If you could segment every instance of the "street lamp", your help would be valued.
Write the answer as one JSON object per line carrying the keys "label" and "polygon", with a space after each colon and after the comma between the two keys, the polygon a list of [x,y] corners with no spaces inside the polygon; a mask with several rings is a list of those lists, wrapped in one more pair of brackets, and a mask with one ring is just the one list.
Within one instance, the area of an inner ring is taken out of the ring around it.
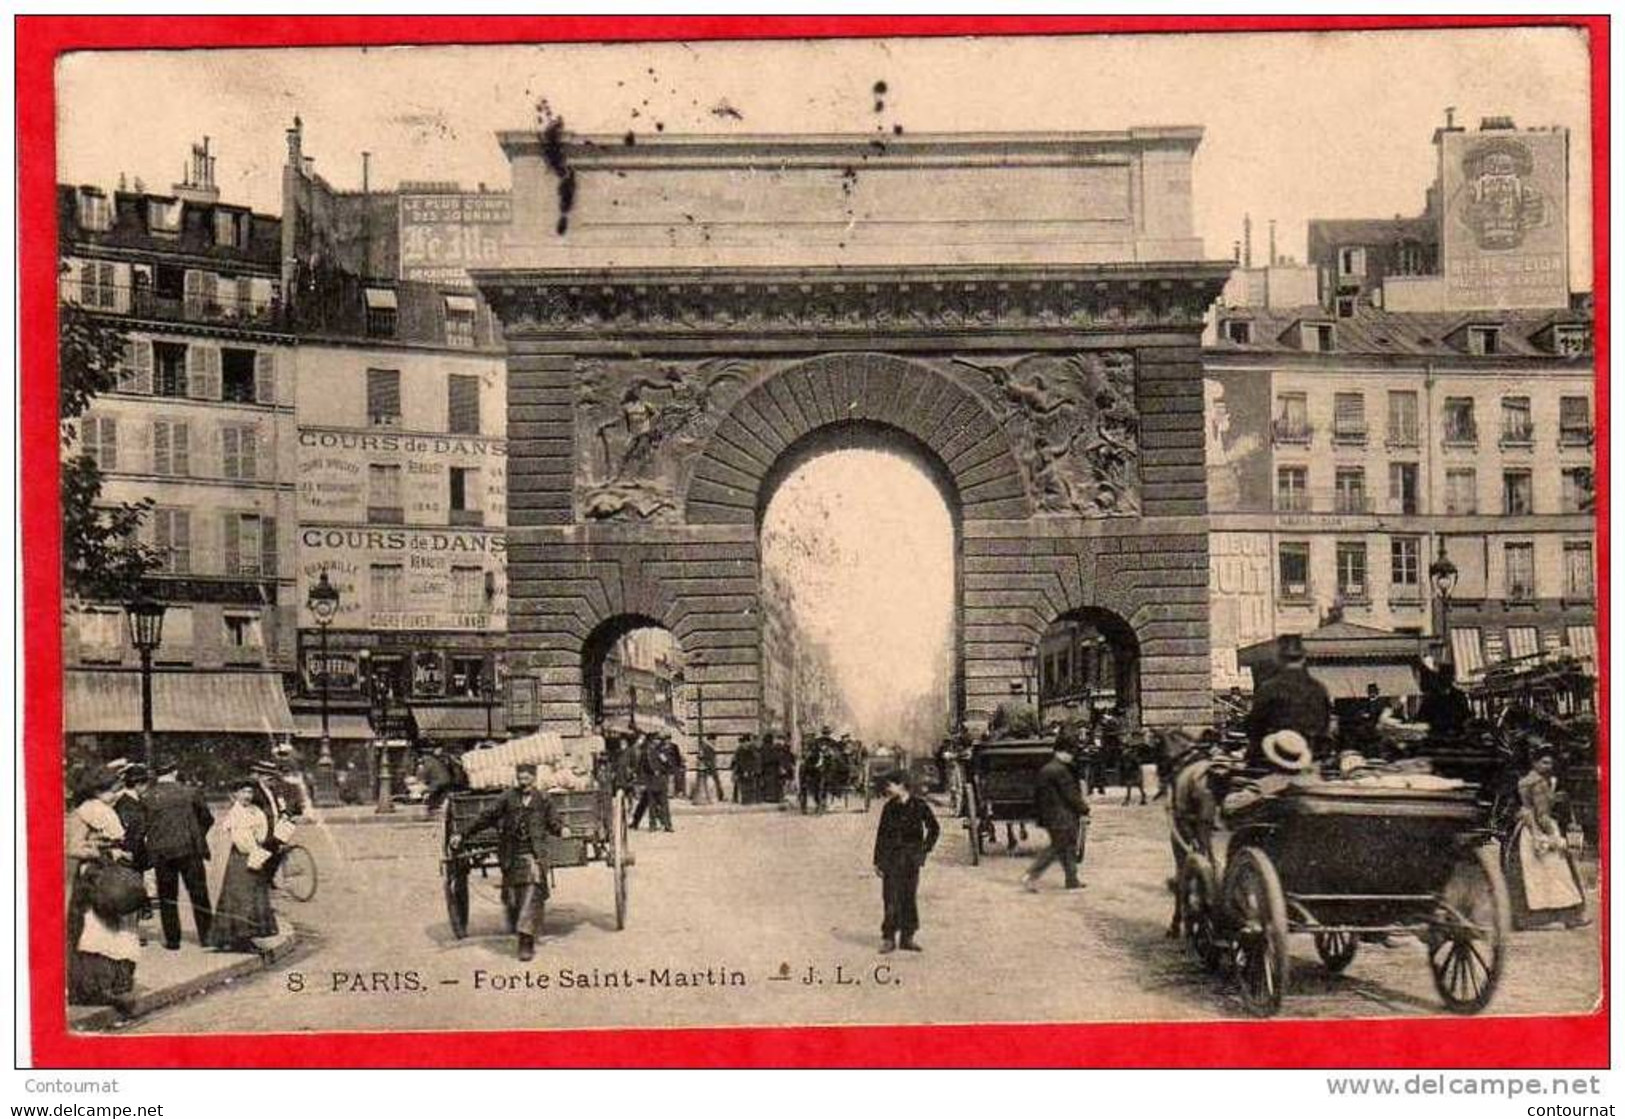
{"label": "street lamp", "polygon": [[140,655],[141,671],[142,732],[145,760],[149,773],[157,773],[153,733],[152,660],[154,651],[161,643],[165,604],[155,600],[144,587],[137,598],[125,604],[131,641]]}
{"label": "street lamp", "polygon": [[1449,631],[1449,607],[1451,594],[1458,581],[1459,571],[1447,555],[1445,538],[1440,535],[1438,556],[1428,569],[1430,580],[1440,605],[1440,639],[1443,644],[1442,656],[1445,663],[1453,663],[1453,653]]}
{"label": "street lamp", "polygon": [[707,664],[703,652],[697,651],[687,657],[687,664],[695,670],[692,682],[694,689],[696,708],[696,740],[704,735],[703,710],[703,692],[700,678],[700,670]]}
{"label": "street lamp", "polygon": [[1022,656],[1023,684],[1027,706],[1036,712],[1035,677],[1037,670],[1037,653],[1029,653]]}
{"label": "street lamp", "polygon": [[480,692],[485,705],[487,732],[486,738],[487,742],[495,741],[493,716],[496,694],[496,681],[495,677],[496,663],[493,657],[490,673],[482,673],[480,684]]}
{"label": "street lamp", "polygon": [[335,790],[329,721],[330,667],[328,649],[328,631],[338,609],[340,594],[330,581],[327,573],[324,569],[307,596],[307,604],[316,620],[320,636],[320,707],[321,725],[320,754],[317,764],[316,791],[318,802],[333,804]]}

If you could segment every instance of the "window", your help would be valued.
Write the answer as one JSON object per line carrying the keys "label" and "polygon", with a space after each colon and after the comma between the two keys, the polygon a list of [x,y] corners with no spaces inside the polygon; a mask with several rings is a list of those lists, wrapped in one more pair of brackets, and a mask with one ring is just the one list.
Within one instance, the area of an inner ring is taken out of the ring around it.
{"label": "window", "polygon": [[241,404],[252,404],[256,402],[256,353],[252,350],[227,347],[221,350],[222,392],[221,398],[227,402]]}
{"label": "window", "polygon": [[257,466],[258,428],[253,425],[223,425],[221,429],[222,445],[222,477],[233,480],[257,480],[259,476]]}
{"label": "window", "polygon": [[1516,601],[1532,601],[1535,597],[1535,569],[1533,544],[1527,542],[1507,543],[1504,549],[1506,598]]}
{"label": "window", "polygon": [[1308,420],[1307,395],[1303,393],[1281,393],[1277,399],[1277,416],[1274,422],[1274,431],[1276,439],[1283,442],[1309,442],[1311,431]]}
{"label": "window", "polygon": [[1356,392],[1349,393],[1341,392],[1334,395],[1334,441],[1363,443],[1366,439],[1367,431],[1364,394]]}
{"label": "window", "polygon": [[1352,295],[1336,297],[1336,313],[1339,318],[1353,318],[1357,308],[1357,297]]}
{"label": "window", "polygon": [[153,351],[151,343],[141,339],[126,339],[117,375],[116,387],[118,391],[134,393],[151,394],[153,390]]}
{"label": "window", "polygon": [[1336,470],[1335,481],[1335,512],[1349,514],[1363,513],[1367,511],[1364,469],[1359,467],[1341,467]]}
{"label": "window", "polygon": [[1594,433],[1591,419],[1589,398],[1584,396],[1562,396],[1560,400],[1560,443],[1565,446],[1589,446],[1592,442]]}
{"label": "window", "polygon": [[155,474],[184,477],[190,475],[189,462],[190,438],[189,426],[185,421],[155,420],[152,426],[152,470]]}
{"label": "window", "polygon": [[156,659],[161,662],[174,663],[186,663],[192,660],[194,640],[194,616],[192,607],[170,605],[165,612],[160,644],[155,652]]}
{"label": "window", "polygon": [[122,658],[126,622],[124,611],[112,609],[87,608],[78,612],[76,624],[80,659],[85,662],[118,663]]}
{"label": "window", "polygon": [[120,304],[116,267],[113,263],[87,260],[79,262],[79,302],[85,307],[118,310]]}
{"label": "window", "polygon": [[449,658],[450,668],[447,694],[451,696],[466,697],[480,697],[483,693],[482,684],[484,676],[484,658],[476,656],[460,656],[454,655]]}
{"label": "window", "polygon": [[1416,515],[1419,511],[1419,496],[1418,467],[1416,463],[1397,463],[1390,463],[1389,472],[1389,498],[1391,511],[1406,515]]}
{"label": "window", "polygon": [[93,460],[98,470],[105,472],[116,471],[118,467],[117,442],[117,423],[115,418],[108,416],[85,415],[80,423],[80,437],[82,452]]}
{"label": "window", "polygon": [[223,515],[224,575],[240,577],[276,577],[278,570],[276,518],[259,514],[228,511]]}
{"label": "window", "polygon": [[149,231],[156,234],[178,234],[181,225],[182,205],[178,199],[163,200],[159,199],[147,199],[147,217]]}
{"label": "window", "polygon": [[482,473],[476,468],[453,467],[448,470],[450,523],[456,525],[480,525],[484,523],[478,496],[478,488]]}
{"label": "window", "polygon": [[1252,343],[1252,322],[1245,319],[1227,319],[1224,323],[1224,334],[1226,339],[1233,344],[1247,345]]}
{"label": "window", "polygon": [[455,434],[478,434],[480,430],[480,377],[471,375],[453,374],[448,377],[448,432]]}
{"label": "window", "polygon": [[402,471],[400,465],[388,464],[368,464],[368,520],[372,522],[397,524],[404,523],[401,483]]}
{"label": "window", "polygon": [[1363,278],[1366,273],[1366,251],[1362,246],[1342,247],[1339,252],[1339,274],[1342,277]]}
{"label": "window", "polygon": [[1468,331],[1468,347],[1471,354],[1482,356],[1495,356],[1499,351],[1500,328],[1495,326],[1482,326],[1480,327],[1470,327]]}
{"label": "window", "polygon": [[1560,356],[1571,357],[1582,356],[1591,349],[1591,332],[1586,326],[1577,324],[1556,325],[1553,329],[1552,342],[1554,351]]}
{"label": "window", "polygon": [[1508,516],[1533,514],[1532,485],[1532,473],[1527,470],[1508,470],[1503,472],[1503,513]]}
{"label": "window", "polygon": [[152,544],[157,554],[157,570],[170,574],[191,574],[190,523],[190,510],[175,508],[153,508],[150,515]]}
{"label": "window", "polygon": [[1425,260],[1422,246],[1418,242],[1406,241],[1399,244],[1397,248],[1395,272],[1403,276],[1412,276],[1425,274]]}
{"label": "window", "polygon": [[102,191],[92,188],[80,188],[77,193],[77,221],[81,230],[88,232],[104,232],[111,229],[113,224],[113,211],[109,200]]}
{"label": "window", "polygon": [[1501,402],[1502,416],[1502,444],[1532,444],[1534,436],[1530,397],[1524,396],[1504,397]]}
{"label": "window", "polygon": [[1277,468],[1277,496],[1276,507],[1278,511],[1289,512],[1307,512],[1310,508],[1307,486],[1307,468],[1301,466]]}
{"label": "window", "polygon": [[1446,473],[1445,510],[1446,515],[1475,515],[1478,511],[1476,468],[1451,468]]}
{"label": "window", "polygon": [[398,613],[404,609],[404,567],[399,564],[372,564],[370,568],[370,598],[372,610],[376,613]]}
{"label": "window", "polygon": [[484,573],[482,568],[477,566],[455,566],[451,567],[451,593],[453,610],[458,613],[475,614],[483,612],[485,607],[484,594]]}
{"label": "window", "polygon": [[168,397],[186,397],[188,390],[187,347],[183,344],[156,341],[151,343],[154,361],[154,391],[156,395]]}
{"label": "window", "polygon": [[1330,323],[1301,323],[1300,328],[1301,348],[1308,352],[1328,352],[1334,350],[1334,326]]}
{"label": "window", "polygon": [[1594,473],[1591,467],[1577,467],[1562,470],[1562,512],[1566,514],[1590,513],[1594,511]]}
{"label": "window", "polygon": [[263,654],[264,644],[261,617],[258,612],[228,612],[223,615],[224,631],[224,642],[228,653],[235,653],[239,659],[246,656],[257,660]]}
{"label": "window", "polygon": [[1365,542],[1338,541],[1336,551],[1338,592],[1346,601],[1361,601],[1369,597],[1366,573],[1367,548]]}
{"label": "window", "polygon": [[379,369],[369,369],[367,375],[367,394],[368,422],[374,426],[399,426],[402,418],[400,383],[400,374],[399,370]]}
{"label": "window", "polygon": [[448,346],[471,348],[475,345],[475,320],[476,304],[473,296],[459,295],[447,295],[445,299],[445,341]]}
{"label": "window", "polygon": [[1444,401],[1444,440],[1448,443],[1476,444],[1478,436],[1474,411],[1474,400],[1469,397],[1449,397]]}
{"label": "window", "polygon": [[217,246],[226,247],[247,248],[248,215],[228,210],[217,208],[213,214],[214,241]]}
{"label": "window", "polygon": [[1588,541],[1567,541],[1564,545],[1564,598],[1589,601],[1594,595],[1594,573],[1592,544]]}
{"label": "window", "polygon": [[1390,542],[1391,558],[1390,583],[1395,588],[1407,588],[1420,591],[1420,539],[1413,537],[1393,537]]}
{"label": "window", "polygon": [[397,298],[394,290],[379,288],[366,288],[365,293],[365,305],[367,334],[372,337],[393,337],[396,332],[397,310]]}
{"label": "window", "polygon": [[1307,542],[1280,543],[1279,548],[1280,594],[1283,598],[1298,599],[1308,599],[1310,591],[1310,547]]}

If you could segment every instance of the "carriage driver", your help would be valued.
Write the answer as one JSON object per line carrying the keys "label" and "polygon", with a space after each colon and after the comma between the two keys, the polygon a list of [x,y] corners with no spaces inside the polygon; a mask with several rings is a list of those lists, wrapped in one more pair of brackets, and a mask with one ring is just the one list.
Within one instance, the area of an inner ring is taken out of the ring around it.
{"label": "carriage driver", "polygon": [[1274,674],[1257,688],[1247,722],[1249,765],[1266,764],[1277,770],[1301,771],[1312,766],[1314,749],[1324,740],[1330,726],[1331,700],[1326,687],[1309,674],[1306,667],[1307,657],[1302,637],[1296,634],[1283,634],[1277,638],[1276,656],[1279,666]]}
{"label": "carriage driver", "polygon": [[533,763],[516,766],[516,787],[506,791],[461,834],[450,837],[453,850],[461,847],[465,835],[472,835],[494,825],[498,830],[498,856],[502,877],[501,891],[509,929],[517,934],[517,959],[528,962],[534,955],[534,944],[542,928],[545,902],[549,894],[547,835],[568,835],[546,793],[536,787],[537,768]]}

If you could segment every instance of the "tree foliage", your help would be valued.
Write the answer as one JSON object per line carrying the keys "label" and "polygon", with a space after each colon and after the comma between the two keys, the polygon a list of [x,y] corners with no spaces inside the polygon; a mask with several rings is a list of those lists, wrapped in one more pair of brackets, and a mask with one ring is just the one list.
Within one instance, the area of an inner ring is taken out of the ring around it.
{"label": "tree foliage", "polygon": [[80,422],[94,399],[114,388],[123,356],[124,336],[113,324],[65,301],[59,305],[59,427],[62,451],[61,492],[65,597],[71,601],[116,600],[130,594],[156,563],[155,551],[137,540],[137,531],[153,505],[150,499],[112,504],[103,500],[103,477],[94,457],[84,451],[80,438]]}

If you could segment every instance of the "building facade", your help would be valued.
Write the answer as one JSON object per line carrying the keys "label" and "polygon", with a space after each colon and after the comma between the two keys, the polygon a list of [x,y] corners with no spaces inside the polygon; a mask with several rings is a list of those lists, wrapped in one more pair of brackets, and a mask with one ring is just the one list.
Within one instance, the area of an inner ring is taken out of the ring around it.
{"label": "building facade", "polygon": [[[213,181],[214,159],[206,144],[194,147],[188,180],[166,194],[120,189],[109,194],[92,186],[58,186],[58,221],[63,268],[59,298],[89,312],[121,336],[123,355],[115,389],[94,398],[78,425],[78,447],[94,456],[103,477],[102,497],[110,503],[152,501],[140,533],[158,559],[149,586],[167,608],[155,662],[153,720],[160,749],[208,746],[214,755],[229,756],[235,746],[260,754],[293,731],[283,677],[293,669],[295,648],[294,361],[281,290],[278,219],[221,202]],[[127,752],[140,738],[139,661],[121,603],[70,603],[65,616],[65,713],[69,740],[95,757]]]}

